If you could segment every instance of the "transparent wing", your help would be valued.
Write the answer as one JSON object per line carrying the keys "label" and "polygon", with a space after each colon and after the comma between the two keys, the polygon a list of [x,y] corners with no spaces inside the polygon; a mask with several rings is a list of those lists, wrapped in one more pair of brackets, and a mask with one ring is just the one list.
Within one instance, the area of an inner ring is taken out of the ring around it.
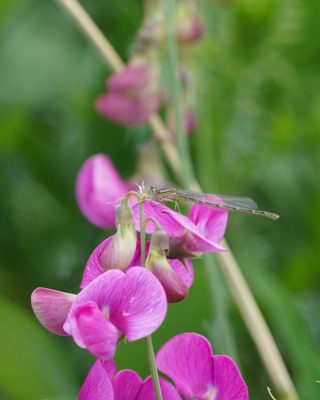
{"label": "transparent wing", "polygon": [[201,193],[189,191],[184,191],[177,189],[175,191],[176,198],[180,198],[184,200],[194,202],[211,206],[218,206],[228,208],[251,210],[257,210],[257,204],[251,199],[247,197],[222,195],[210,194]]}

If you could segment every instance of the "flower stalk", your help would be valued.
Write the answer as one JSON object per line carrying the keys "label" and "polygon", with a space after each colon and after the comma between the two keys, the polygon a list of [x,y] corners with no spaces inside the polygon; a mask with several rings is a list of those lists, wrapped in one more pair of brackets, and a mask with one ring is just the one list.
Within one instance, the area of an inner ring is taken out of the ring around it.
{"label": "flower stalk", "polygon": [[182,106],[182,90],[181,79],[179,75],[179,64],[178,49],[176,39],[175,28],[176,0],[161,0],[166,27],[167,39],[168,58],[170,69],[170,74],[174,109],[175,123],[176,129],[178,150],[181,162],[180,179],[184,187],[190,187],[194,179],[194,175],[189,151],[187,138],[185,130],[184,117]]}
{"label": "flower stalk", "polygon": [[[161,391],[159,377],[156,365],[155,356],[152,339],[152,335],[146,337],[147,350],[149,366],[152,378],[154,388],[156,395],[156,400],[162,400],[162,396]],[[146,236],[144,214],[144,210],[143,199],[141,199],[139,203],[140,230],[141,252],[141,263],[142,267],[145,267],[146,253]]]}
{"label": "flower stalk", "polygon": [[[225,278],[248,329],[255,342],[269,375],[284,399],[297,400],[299,399],[294,386],[280,353],[270,332],[235,259],[230,251],[227,253],[223,253],[218,256],[218,261],[220,266],[225,273]],[[186,176],[188,170],[193,171],[191,165],[188,160],[190,158],[187,146],[183,144],[184,137],[182,139],[183,128],[177,127],[179,139],[179,155],[172,142],[170,133],[157,114],[150,117],[149,123],[157,139],[160,143],[171,167],[178,178],[179,176],[181,181],[189,182],[185,186],[194,190],[200,190],[199,184],[193,178],[193,172]],[[110,43],[104,36],[77,0],[56,0],[68,13],[77,23],[101,55],[107,66],[111,66],[116,71],[121,71],[124,65],[123,62]],[[174,94],[175,107],[177,115],[180,116],[179,105],[180,101],[179,88]],[[256,332],[259,332],[266,341],[260,340],[254,332],[253,325],[255,326]],[[161,0],[167,2],[169,7],[172,0]],[[173,48],[173,59],[178,60],[174,53],[174,46]],[[181,124],[181,117],[178,117],[177,122]],[[188,166],[184,169],[184,163],[188,162]],[[157,394],[157,399],[161,399],[161,392],[159,397]],[[175,72],[177,64],[173,65]]]}

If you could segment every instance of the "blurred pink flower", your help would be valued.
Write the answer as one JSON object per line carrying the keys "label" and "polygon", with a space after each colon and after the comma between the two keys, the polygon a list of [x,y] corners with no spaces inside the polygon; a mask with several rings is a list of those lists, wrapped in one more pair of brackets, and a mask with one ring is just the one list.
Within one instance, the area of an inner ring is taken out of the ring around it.
{"label": "blurred pink flower", "polygon": [[[167,304],[165,293],[160,283],[147,269],[139,267],[133,267],[125,274],[118,270],[111,270],[104,273],[94,280],[69,302],[67,312],[64,301],[56,303],[54,308],[53,303],[48,303],[47,293],[50,289],[37,288],[33,293],[31,302],[37,318],[44,327],[54,333],[71,335],[77,345],[86,349],[97,358],[110,359],[114,356],[118,340],[123,335],[130,341],[135,341],[152,333],[160,326],[166,314]],[[62,292],[51,290],[51,300],[56,296],[60,300]]]}
{"label": "blurred pink flower", "polygon": [[[184,130],[187,135],[190,136],[193,134],[197,127],[197,118],[195,112],[190,109],[189,109],[185,111],[184,116]],[[170,131],[171,132],[175,134],[176,132],[175,119],[173,111],[170,109],[167,114],[167,118],[166,119],[168,127]]]}
{"label": "blurred pink flower", "polygon": [[122,180],[110,159],[105,154],[96,154],[87,159],[82,166],[78,174],[76,181],[76,197],[78,205],[83,214],[90,222],[99,227],[105,229],[115,228],[115,204],[120,199],[130,190],[130,186]]}
{"label": "blurred pink flower", "polygon": [[191,110],[187,110],[184,117],[185,129],[186,133],[190,136],[193,134],[197,127],[197,119],[196,114]]}
{"label": "blurred pink flower", "polygon": [[202,400],[248,400],[248,390],[238,368],[235,363],[230,357],[222,355],[213,355],[210,343],[206,338],[195,333],[185,333],[174,337],[165,344],[158,352],[156,359],[157,368],[163,373],[170,377],[175,384],[177,389],[185,400],[195,399]]}
{"label": "blurred pink flower", "polygon": [[117,123],[125,125],[140,125],[146,123],[151,115],[156,112],[159,106],[159,96],[157,90],[157,77],[154,70],[146,61],[127,65],[121,72],[115,74],[109,78],[107,82],[108,92],[97,99],[96,106],[97,111],[105,117]]}
{"label": "blurred pink flower", "polygon": [[185,15],[184,18],[180,18],[178,23],[177,34],[180,41],[186,43],[191,43],[195,42],[199,40],[203,37],[204,32],[202,22],[201,24],[200,18],[195,14],[190,15]]}

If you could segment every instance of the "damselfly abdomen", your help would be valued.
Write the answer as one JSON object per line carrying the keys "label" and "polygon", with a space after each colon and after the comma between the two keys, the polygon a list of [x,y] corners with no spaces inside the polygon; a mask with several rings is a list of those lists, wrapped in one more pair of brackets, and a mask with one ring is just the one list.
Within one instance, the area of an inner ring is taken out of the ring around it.
{"label": "damselfly abdomen", "polygon": [[257,205],[251,198],[246,197],[210,194],[188,191],[175,188],[159,189],[152,185],[148,190],[144,192],[145,198],[160,202],[172,201],[176,202],[181,201],[191,202],[226,210],[228,211],[237,212],[266,217],[275,220],[279,218],[279,215],[271,212],[265,211],[257,210]]}

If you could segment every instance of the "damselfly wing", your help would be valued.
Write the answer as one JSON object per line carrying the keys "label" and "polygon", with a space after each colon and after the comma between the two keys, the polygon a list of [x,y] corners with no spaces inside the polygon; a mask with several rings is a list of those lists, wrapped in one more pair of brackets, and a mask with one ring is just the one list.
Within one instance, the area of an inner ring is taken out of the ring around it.
{"label": "damselfly wing", "polygon": [[149,190],[145,193],[147,198],[160,202],[171,201],[185,201],[209,206],[234,212],[238,212],[260,216],[266,217],[275,220],[279,218],[279,215],[271,212],[265,211],[257,210],[257,204],[251,199],[247,197],[210,194],[183,190],[175,188],[159,189],[153,186],[151,186]]}

